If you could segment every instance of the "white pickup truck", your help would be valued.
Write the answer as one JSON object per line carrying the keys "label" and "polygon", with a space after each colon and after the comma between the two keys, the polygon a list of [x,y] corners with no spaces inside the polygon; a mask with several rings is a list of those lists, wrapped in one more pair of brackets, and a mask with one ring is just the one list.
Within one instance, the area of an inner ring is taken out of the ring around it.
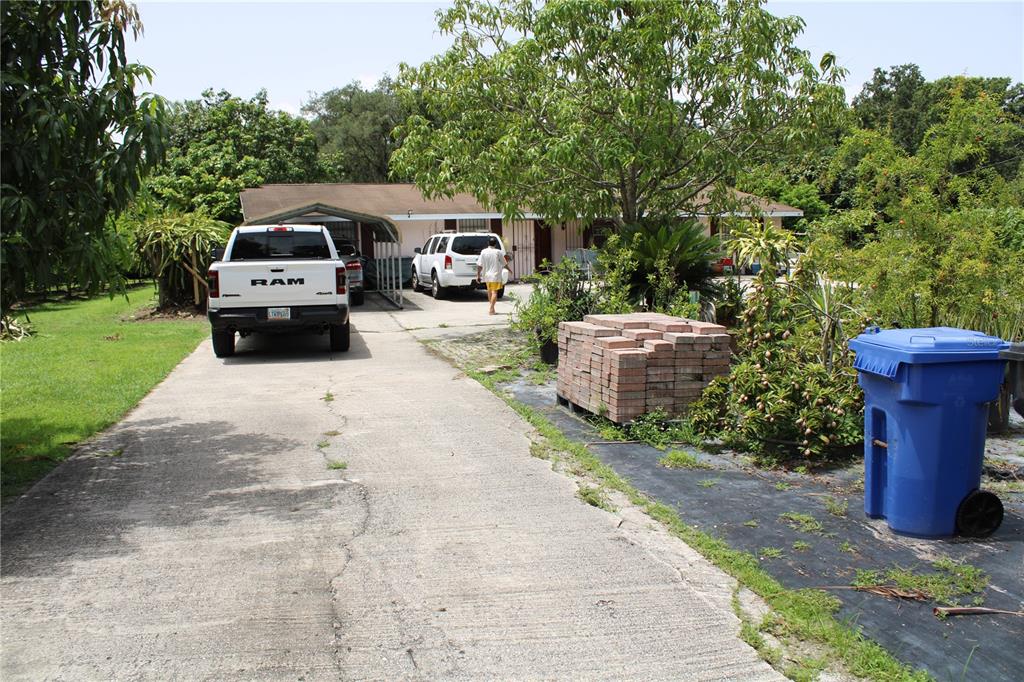
{"label": "white pickup truck", "polygon": [[320,226],[288,225],[240,226],[232,232],[222,258],[213,262],[208,273],[208,317],[211,322],[213,347],[216,357],[228,357],[234,353],[236,331],[243,337],[254,332],[260,333],[305,330],[330,333],[330,350],[348,351],[350,343],[349,303],[345,265],[326,229]]}

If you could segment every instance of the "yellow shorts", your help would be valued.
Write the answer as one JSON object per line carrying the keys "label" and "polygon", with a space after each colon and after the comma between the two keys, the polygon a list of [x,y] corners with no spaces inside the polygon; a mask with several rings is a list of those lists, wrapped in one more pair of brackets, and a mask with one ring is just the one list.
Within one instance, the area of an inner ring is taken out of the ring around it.
{"label": "yellow shorts", "polygon": [[501,282],[486,282],[486,286],[488,291],[499,291],[503,286]]}

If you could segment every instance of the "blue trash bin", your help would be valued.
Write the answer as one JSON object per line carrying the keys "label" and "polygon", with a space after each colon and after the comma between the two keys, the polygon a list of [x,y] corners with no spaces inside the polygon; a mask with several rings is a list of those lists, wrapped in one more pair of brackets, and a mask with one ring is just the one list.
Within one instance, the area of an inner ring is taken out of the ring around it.
{"label": "blue trash bin", "polygon": [[993,533],[1002,521],[1003,508],[995,494],[979,491],[989,402],[997,397],[1006,364],[999,352],[1010,345],[1001,339],[969,330],[939,327],[921,329],[869,330],[850,341],[865,397],[865,512],[871,518],[885,518],[893,532],[920,537],[941,537],[956,534],[984,536]]}

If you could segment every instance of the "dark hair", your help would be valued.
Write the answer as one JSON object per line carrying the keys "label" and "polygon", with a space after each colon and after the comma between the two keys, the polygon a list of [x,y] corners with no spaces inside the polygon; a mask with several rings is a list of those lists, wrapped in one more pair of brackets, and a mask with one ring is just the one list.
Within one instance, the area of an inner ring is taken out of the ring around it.
{"label": "dark hair", "polygon": [[497,247],[498,243],[498,239],[496,237],[492,236],[488,239],[488,245],[491,247]]}

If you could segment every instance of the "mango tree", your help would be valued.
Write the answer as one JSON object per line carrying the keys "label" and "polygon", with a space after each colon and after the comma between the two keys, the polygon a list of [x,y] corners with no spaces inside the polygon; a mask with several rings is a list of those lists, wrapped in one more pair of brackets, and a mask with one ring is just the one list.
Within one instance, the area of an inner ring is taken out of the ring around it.
{"label": "mango tree", "polygon": [[750,159],[812,139],[819,123],[844,105],[842,91],[836,86],[842,74],[829,54],[816,67],[807,52],[794,45],[804,26],[800,18],[773,16],[756,0],[635,3],[622,0],[556,1],[540,5],[529,0],[505,0],[495,3],[461,0],[438,14],[440,31],[454,38],[451,49],[418,67],[402,66],[398,86],[416,112],[398,129],[405,141],[392,157],[392,169],[413,179],[429,196],[444,196],[465,190],[510,217],[527,208],[552,220],[614,218],[622,224],[637,224],[647,216],[693,215],[730,197],[724,187]]}

